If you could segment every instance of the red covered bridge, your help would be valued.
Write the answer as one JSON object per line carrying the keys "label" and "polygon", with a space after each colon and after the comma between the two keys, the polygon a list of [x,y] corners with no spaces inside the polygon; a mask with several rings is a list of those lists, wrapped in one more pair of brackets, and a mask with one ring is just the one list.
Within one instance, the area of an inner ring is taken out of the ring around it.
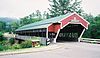
{"label": "red covered bridge", "polygon": [[20,36],[32,36],[43,37],[47,39],[48,38],[51,40],[49,41],[56,43],[56,41],[80,41],[80,39],[83,34],[86,28],[87,30],[88,28],[89,22],[88,22],[82,17],[76,13],[69,13],[65,15],[63,15],[49,19],[44,20],[34,23],[23,26],[16,30],[16,34],[18,34]]}

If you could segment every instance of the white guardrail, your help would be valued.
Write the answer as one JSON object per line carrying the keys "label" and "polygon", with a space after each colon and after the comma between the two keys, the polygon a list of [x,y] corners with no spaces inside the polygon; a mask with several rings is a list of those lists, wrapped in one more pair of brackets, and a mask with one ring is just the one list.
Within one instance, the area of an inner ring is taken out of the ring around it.
{"label": "white guardrail", "polygon": [[79,41],[84,42],[91,43],[100,44],[100,39],[95,39],[87,38],[83,38]]}

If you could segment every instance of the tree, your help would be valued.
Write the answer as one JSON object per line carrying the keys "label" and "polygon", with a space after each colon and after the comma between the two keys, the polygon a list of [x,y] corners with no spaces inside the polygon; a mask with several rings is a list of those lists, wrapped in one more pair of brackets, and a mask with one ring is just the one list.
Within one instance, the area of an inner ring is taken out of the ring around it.
{"label": "tree", "polygon": [[46,19],[49,19],[50,18],[50,14],[48,12],[46,15]]}
{"label": "tree", "polygon": [[0,22],[0,31],[4,31],[6,27],[6,23],[1,21]]}
{"label": "tree", "polygon": [[4,33],[0,32],[0,41],[3,41],[3,34]]}
{"label": "tree", "polygon": [[42,19],[36,18],[30,18],[32,19],[25,18],[21,18],[20,23],[21,26],[25,25],[36,22],[41,20]]}
{"label": "tree", "polygon": [[20,26],[19,22],[12,22],[11,25],[11,31],[14,32],[15,32],[16,29],[20,27]]}
{"label": "tree", "polygon": [[100,15],[99,15],[95,17],[95,22],[93,26],[92,24],[92,28],[91,32],[92,38],[100,38]]}
{"label": "tree", "polygon": [[45,10],[43,14],[43,19],[49,19],[50,17],[49,12],[48,14]]}
{"label": "tree", "polygon": [[43,19],[46,19],[46,11],[44,11],[43,14]]}
{"label": "tree", "polygon": [[80,6],[81,1],[75,0],[49,0],[49,2],[53,3],[49,5],[52,7],[50,8],[48,8],[51,14],[51,17],[53,17],[61,15],[72,12],[76,12],[80,14],[81,14],[82,10],[83,11]]}
{"label": "tree", "polygon": [[90,38],[98,38],[99,40],[100,36],[100,15],[99,15],[95,17],[94,17],[91,15],[85,15],[85,17],[90,23],[88,30],[86,30],[86,31],[83,36],[83,37]]}
{"label": "tree", "polygon": [[1,31],[0,33],[0,39],[3,39],[1,37],[3,37],[3,33]]}
{"label": "tree", "polygon": [[25,18],[20,18],[21,20],[20,19],[20,24],[21,26],[25,25],[36,22],[42,20],[42,15],[40,11],[38,10],[36,10],[36,13],[33,13],[29,15],[24,17]]}
{"label": "tree", "polygon": [[96,21],[93,19],[95,19],[93,15],[90,13],[91,14],[82,13],[82,18],[83,16],[85,20],[86,19],[90,24],[92,24]]}
{"label": "tree", "polygon": [[91,34],[92,27],[94,24],[94,18],[92,14],[88,14],[84,13],[83,12],[82,17],[84,17],[90,24],[88,28],[88,30],[86,30],[83,36],[83,37],[87,38],[91,38],[92,35]]}
{"label": "tree", "polygon": [[42,17],[41,12],[38,10],[36,10],[36,14],[37,18],[41,19]]}
{"label": "tree", "polygon": [[20,18],[20,25],[22,26],[28,24],[27,20],[28,22],[27,17],[23,17],[25,18]]}

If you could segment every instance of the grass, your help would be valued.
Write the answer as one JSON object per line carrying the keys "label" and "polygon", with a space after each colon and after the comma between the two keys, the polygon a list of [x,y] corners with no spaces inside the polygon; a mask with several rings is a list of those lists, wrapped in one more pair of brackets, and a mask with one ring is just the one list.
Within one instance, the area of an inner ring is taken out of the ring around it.
{"label": "grass", "polygon": [[11,52],[16,52],[20,51],[18,52],[28,50],[41,48],[45,47],[47,46],[40,46],[38,47],[27,48],[17,49],[12,49],[1,51],[0,52],[0,53]]}

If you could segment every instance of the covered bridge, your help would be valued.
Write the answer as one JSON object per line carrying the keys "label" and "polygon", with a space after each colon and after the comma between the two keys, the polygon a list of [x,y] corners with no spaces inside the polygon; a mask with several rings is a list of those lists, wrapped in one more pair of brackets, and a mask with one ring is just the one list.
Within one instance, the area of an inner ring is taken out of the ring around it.
{"label": "covered bridge", "polygon": [[[21,27],[16,30],[16,34],[18,34],[18,36],[24,36],[22,37],[29,36],[33,36],[42,37],[46,39],[48,39],[49,38],[51,42],[57,43],[55,42],[59,41],[57,42],[62,41],[80,41],[80,39],[86,29],[88,29],[89,22],[88,22],[82,17],[76,13],[75,12],[73,13],[69,13],[65,15],[63,15],[56,17],[48,19],[43,20],[38,22],[29,24]],[[19,39],[21,39],[20,37]]]}

